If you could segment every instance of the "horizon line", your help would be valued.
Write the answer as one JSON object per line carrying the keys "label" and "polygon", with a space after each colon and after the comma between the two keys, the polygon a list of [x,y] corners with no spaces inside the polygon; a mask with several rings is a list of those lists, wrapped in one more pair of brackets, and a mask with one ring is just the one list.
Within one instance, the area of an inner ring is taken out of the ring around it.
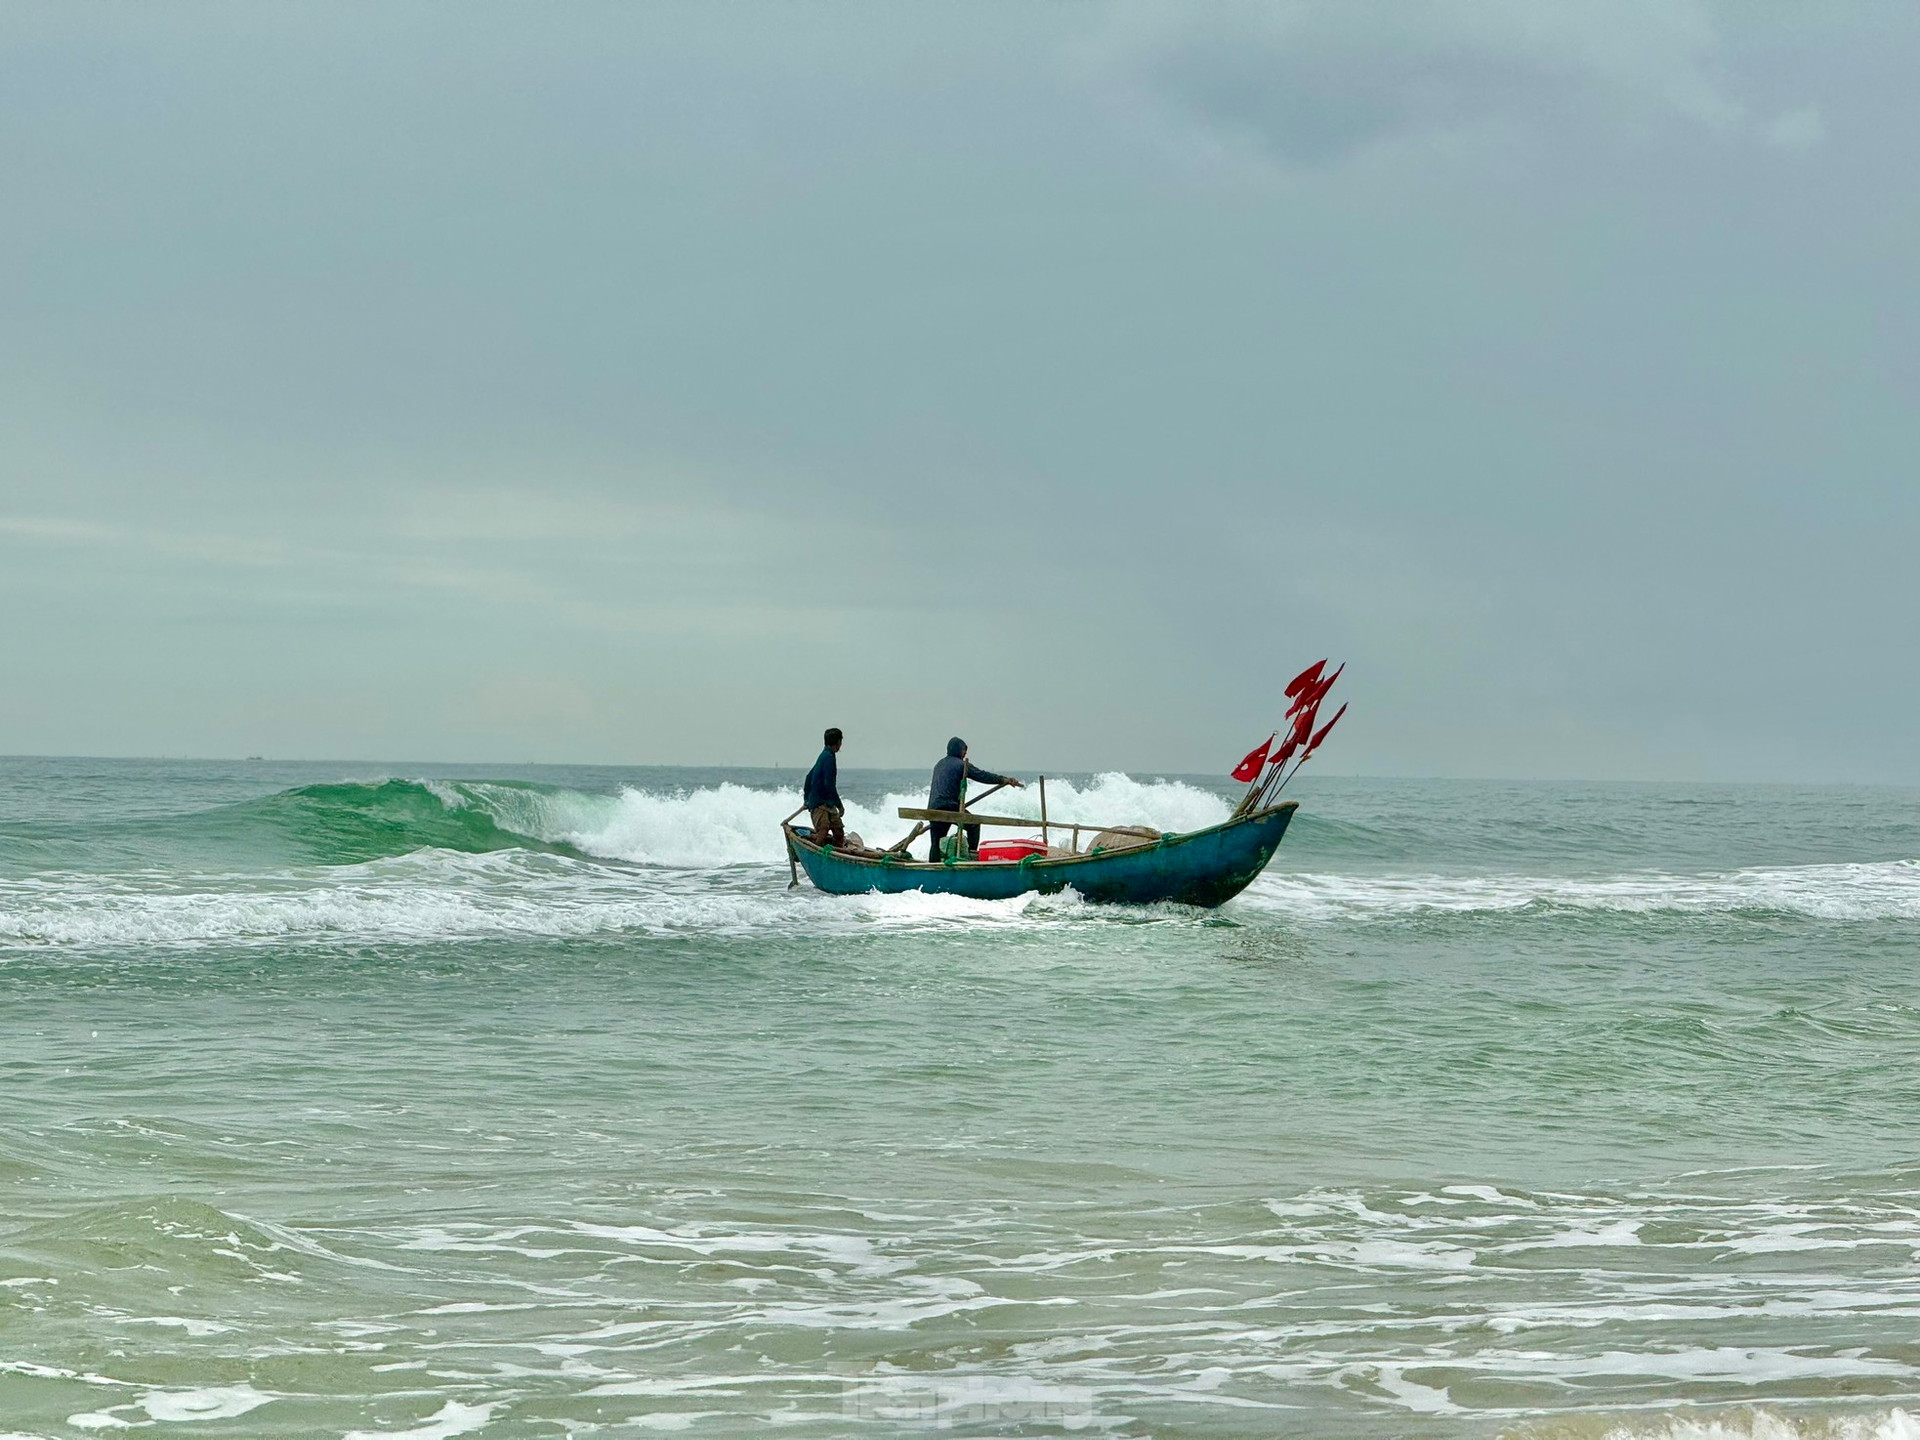
{"label": "horizon line", "polygon": [[[0,752],[0,763],[19,760],[147,763],[410,766],[627,770],[717,770],[804,774],[808,766],[726,763],[503,760],[351,757],[235,756],[196,754],[65,754],[47,752]],[[1304,775],[1301,779],[1530,785],[1685,786],[1763,788],[1836,788],[1920,790],[1920,782],[1895,780],[1779,779],[1729,779],[1536,775],[1514,776],[1411,773],[1369,773],[1322,770]],[[1094,776],[1116,773],[1131,776],[1155,776],[1180,780],[1215,780],[1211,772],[1153,767],[1109,767],[1099,768],[1030,768],[1033,775]],[[919,766],[842,766],[845,772],[900,773],[928,768]]]}

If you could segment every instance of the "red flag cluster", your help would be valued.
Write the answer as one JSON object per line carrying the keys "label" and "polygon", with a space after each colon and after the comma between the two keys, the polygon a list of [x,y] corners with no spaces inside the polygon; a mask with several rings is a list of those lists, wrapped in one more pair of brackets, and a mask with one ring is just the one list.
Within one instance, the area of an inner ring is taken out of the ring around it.
{"label": "red flag cluster", "polygon": [[1251,784],[1260,781],[1263,770],[1268,772],[1258,800],[1263,803],[1285,781],[1280,778],[1281,769],[1297,755],[1301,764],[1315,752],[1348,709],[1344,703],[1323,726],[1317,721],[1321,703],[1344,670],[1344,663],[1329,675],[1324,673],[1327,661],[1322,659],[1290,680],[1284,692],[1290,704],[1285,716],[1289,723],[1284,741],[1274,747],[1279,731],[1249,753],[1231,773],[1234,780]]}
{"label": "red flag cluster", "polygon": [[1316,707],[1330,690],[1344,669],[1344,662],[1332,675],[1321,678],[1317,673],[1324,665],[1324,661],[1311,668],[1311,672],[1303,672],[1303,678],[1308,674],[1313,674],[1313,679],[1304,681],[1297,693],[1290,689],[1288,693],[1292,704],[1287,714],[1290,719],[1296,714]]}

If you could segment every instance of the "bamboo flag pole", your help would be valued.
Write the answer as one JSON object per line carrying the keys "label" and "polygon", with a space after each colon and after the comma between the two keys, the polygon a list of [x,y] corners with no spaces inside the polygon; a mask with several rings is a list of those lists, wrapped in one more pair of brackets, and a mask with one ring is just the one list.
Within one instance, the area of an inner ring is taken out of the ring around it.
{"label": "bamboo flag pole", "polygon": [[1266,778],[1265,767],[1263,763],[1262,773],[1258,775],[1250,782],[1246,791],[1232,813],[1235,818],[1249,812],[1255,807],[1256,797],[1264,785]]}
{"label": "bamboo flag pole", "polygon": [[1050,844],[1050,837],[1049,833],[1046,788],[1046,777],[1042,775],[1038,779],[1043,845]]}

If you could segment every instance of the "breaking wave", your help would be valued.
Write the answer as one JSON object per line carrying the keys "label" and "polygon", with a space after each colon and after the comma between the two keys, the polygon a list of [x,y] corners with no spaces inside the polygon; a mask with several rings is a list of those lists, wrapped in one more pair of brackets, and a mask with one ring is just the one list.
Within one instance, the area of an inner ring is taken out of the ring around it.
{"label": "breaking wave", "polygon": [[[1026,927],[1108,923],[1115,915],[1067,896],[990,902],[921,894],[835,898],[788,888],[778,823],[795,808],[793,792],[730,783],[667,793],[632,788],[601,794],[510,781],[389,781],[311,785],[216,810],[153,822],[201,858],[192,868],[130,867],[108,874],[43,869],[0,882],[0,947],[121,947],[274,943],[377,944],[516,937],[566,939],[604,935],[741,936],[776,931],[837,935],[963,923]],[[1856,922],[1920,920],[1920,860],[1801,865],[1689,874],[1646,871],[1585,876],[1342,871],[1341,843],[1307,829],[1226,913],[1243,923],[1322,926],[1401,924],[1483,916],[1543,923],[1590,917]],[[1049,819],[1092,824],[1137,822],[1173,832],[1198,829],[1226,818],[1226,800],[1186,783],[1107,774],[1079,783],[1049,782]],[[925,803],[921,793],[896,793],[849,807],[848,828],[885,843],[908,829],[895,811]],[[1034,789],[996,793],[990,811],[1038,819],[1039,795]],[[1167,924],[1200,924],[1202,913],[1161,906],[1148,917]]]}
{"label": "breaking wave", "polygon": [[[733,936],[799,928],[822,934],[967,922],[1019,923],[1021,917],[1078,913],[1072,896],[1002,904],[923,894],[834,898],[787,890],[779,823],[794,807],[792,793],[725,784],[667,795],[631,788],[604,795],[526,784],[389,780],[375,783],[314,785],[166,823],[201,842],[222,837],[256,863],[205,866],[195,871],[131,870],[109,875],[51,871],[0,881],[0,946],[112,947],[263,943],[374,944],[510,937],[565,939],[615,934]],[[1050,818],[1112,823],[1124,817],[1171,830],[1197,828],[1225,817],[1225,801],[1180,782],[1142,782],[1114,773],[1081,785],[1049,783]],[[908,828],[894,811],[924,804],[924,795],[901,793],[849,810],[848,828],[888,839]],[[1038,816],[1038,794],[1014,792],[995,811]]]}
{"label": "breaking wave", "polygon": [[[471,854],[523,849],[592,856],[646,865],[701,869],[783,860],[779,824],[795,807],[795,793],[727,783],[687,791],[657,792],[628,787],[611,794],[594,794],[524,782],[387,780],[377,782],[316,784],[160,824],[186,839],[230,841],[254,853],[328,864],[353,864],[432,848]],[[1178,781],[1141,782],[1117,773],[1100,776],[1081,786],[1060,780],[1049,783],[1050,820],[1147,824],[1164,830],[1190,830],[1222,821],[1229,809],[1221,798]],[[871,839],[895,839],[909,828],[896,811],[925,805],[925,792],[887,794],[872,805],[849,804],[847,826]],[[1037,791],[1003,791],[992,800],[993,813],[1039,818]]]}
{"label": "breaking wave", "polygon": [[[780,862],[785,858],[778,825],[795,809],[794,793],[727,784],[692,791],[664,794],[628,788],[611,797],[486,785],[458,786],[459,802],[482,807],[501,827],[591,855],[649,865],[696,868]],[[1226,819],[1230,806],[1221,798],[1178,781],[1141,781],[1113,772],[1079,786],[1066,781],[1049,782],[1049,820],[1143,824],[1174,831],[1202,828]],[[896,811],[925,806],[925,792],[892,792],[871,805],[849,802],[845,825],[872,841],[891,842],[911,828]],[[1001,791],[992,797],[990,813],[1040,819],[1038,791]]]}

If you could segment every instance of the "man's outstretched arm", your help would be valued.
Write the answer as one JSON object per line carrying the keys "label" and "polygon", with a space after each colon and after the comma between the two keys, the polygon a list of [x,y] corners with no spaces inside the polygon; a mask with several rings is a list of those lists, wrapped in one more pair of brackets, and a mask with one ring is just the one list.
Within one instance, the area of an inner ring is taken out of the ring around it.
{"label": "man's outstretched arm", "polygon": [[1019,788],[1024,788],[1022,782],[1010,776],[1005,776],[977,767],[969,760],[966,765],[966,774],[968,779],[988,784],[1007,784]]}

